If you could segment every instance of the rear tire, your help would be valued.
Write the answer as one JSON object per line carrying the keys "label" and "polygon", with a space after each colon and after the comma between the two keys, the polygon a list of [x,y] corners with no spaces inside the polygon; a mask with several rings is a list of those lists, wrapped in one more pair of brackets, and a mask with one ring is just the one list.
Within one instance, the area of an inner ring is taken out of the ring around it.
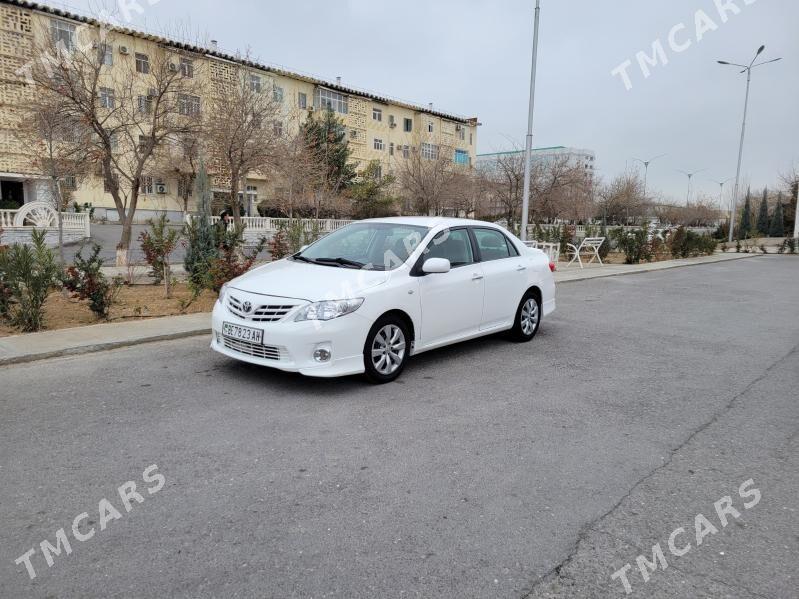
{"label": "rear tire", "polygon": [[403,320],[393,315],[380,317],[371,328],[367,336],[363,352],[365,375],[372,383],[383,384],[395,380],[403,371],[408,358],[411,344],[407,327]]}
{"label": "rear tire", "polygon": [[537,295],[532,291],[528,291],[523,297],[517,309],[513,327],[509,332],[509,336],[513,341],[520,342],[529,342],[536,334],[540,326],[541,320],[541,303]]}

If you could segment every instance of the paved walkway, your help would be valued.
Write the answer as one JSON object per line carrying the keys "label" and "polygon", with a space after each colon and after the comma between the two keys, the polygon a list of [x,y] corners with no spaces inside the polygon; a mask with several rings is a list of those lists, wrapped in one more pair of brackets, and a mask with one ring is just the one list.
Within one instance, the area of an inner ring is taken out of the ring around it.
{"label": "paved walkway", "polygon": [[[207,334],[211,331],[209,313],[187,315],[135,320],[125,322],[93,325],[0,338],[0,366],[9,364],[39,360],[63,355],[87,353],[148,342]],[[612,276],[616,276],[755,257],[750,254],[717,254],[713,256],[638,265],[626,265],[588,266],[584,269],[574,266],[567,268],[562,267],[555,274],[558,283]]]}

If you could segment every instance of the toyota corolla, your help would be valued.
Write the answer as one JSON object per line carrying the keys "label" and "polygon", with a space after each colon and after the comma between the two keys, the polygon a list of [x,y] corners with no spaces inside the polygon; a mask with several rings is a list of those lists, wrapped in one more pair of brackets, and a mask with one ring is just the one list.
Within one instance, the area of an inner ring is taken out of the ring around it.
{"label": "toyota corolla", "polygon": [[545,317],[555,309],[555,288],[550,261],[543,252],[526,247],[521,241],[494,223],[450,218],[398,217],[360,221],[343,227],[289,257],[256,268],[224,285],[212,314],[212,349],[234,359],[317,377],[332,377],[363,373],[373,382],[386,383],[400,375],[411,356],[442,346],[503,331],[516,342],[531,341]]}

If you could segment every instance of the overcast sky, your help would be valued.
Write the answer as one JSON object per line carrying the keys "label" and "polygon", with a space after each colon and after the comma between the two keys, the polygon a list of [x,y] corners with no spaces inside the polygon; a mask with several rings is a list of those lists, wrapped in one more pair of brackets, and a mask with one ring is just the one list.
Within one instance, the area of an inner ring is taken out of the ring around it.
{"label": "overcast sky", "polygon": [[[649,185],[682,204],[685,200],[687,178],[676,170],[709,169],[694,178],[696,193],[718,194],[718,186],[708,180],[734,177],[746,79],[734,68],[717,65],[715,59],[748,64],[758,46],[767,44],[763,59],[783,57],[782,61],[754,70],[743,174],[753,187],[777,182],[778,174],[799,163],[799,3],[794,0],[542,0],[534,145],[567,145],[595,150],[599,175],[608,178],[624,170],[629,160],[667,153],[650,167]],[[194,0],[139,0],[144,10],[130,25],[157,31],[187,31],[218,40],[222,50],[250,49],[259,60],[330,79],[341,76],[344,83],[460,114],[479,117],[478,152],[483,153],[523,146],[526,130],[534,0],[341,0],[335,1],[233,0],[200,3]],[[654,41],[660,40],[668,63],[650,67],[650,78],[644,79],[636,54],[643,51],[651,55]],[[622,76],[610,73],[627,59],[632,63],[626,71],[633,88],[627,90]],[[96,0],[70,0],[71,5],[85,10],[97,6]],[[723,20],[716,5],[727,6]]]}

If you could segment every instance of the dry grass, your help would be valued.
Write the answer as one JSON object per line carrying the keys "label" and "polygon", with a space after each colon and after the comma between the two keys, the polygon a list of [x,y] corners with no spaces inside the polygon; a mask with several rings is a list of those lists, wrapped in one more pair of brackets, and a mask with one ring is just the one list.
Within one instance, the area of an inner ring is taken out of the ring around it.
{"label": "dry grass", "polygon": [[[205,291],[190,305],[182,309],[182,302],[189,301],[191,294],[186,284],[178,282],[173,289],[172,298],[165,298],[163,286],[144,285],[124,286],[120,289],[116,304],[112,308],[108,322],[116,322],[146,318],[203,312],[210,312],[217,297],[213,292]],[[87,302],[65,297],[59,291],[50,294],[45,305],[45,330],[50,330],[77,327],[105,322],[97,319],[87,306]],[[21,334],[18,330],[0,321],[0,337]]]}

